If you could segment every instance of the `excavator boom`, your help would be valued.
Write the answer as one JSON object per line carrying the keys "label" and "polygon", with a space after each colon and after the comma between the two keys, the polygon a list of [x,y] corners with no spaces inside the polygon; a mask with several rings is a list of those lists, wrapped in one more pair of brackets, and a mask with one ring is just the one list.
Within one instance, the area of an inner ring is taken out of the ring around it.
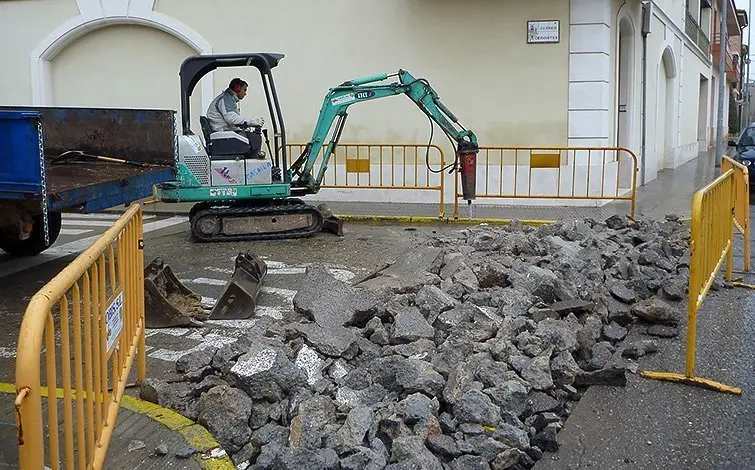
{"label": "excavator boom", "polygon": [[[413,77],[406,69],[393,74],[382,74],[349,81],[330,89],[323,102],[311,141],[307,144],[302,154],[290,167],[292,194],[305,194],[318,192],[330,158],[334,154],[346,121],[348,107],[354,104],[404,94],[409,98],[433,121],[439,125],[456,147],[457,161],[460,155],[477,153],[478,147],[476,135],[462,126],[457,118],[441,101],[437,93],[426,79]],[[398,76],[398,82],[378,84],[394,76]],[[314,174],[315,163],[323,151],[322,162]],[[325,147],[325,141],[332,129],[332,138]]]}

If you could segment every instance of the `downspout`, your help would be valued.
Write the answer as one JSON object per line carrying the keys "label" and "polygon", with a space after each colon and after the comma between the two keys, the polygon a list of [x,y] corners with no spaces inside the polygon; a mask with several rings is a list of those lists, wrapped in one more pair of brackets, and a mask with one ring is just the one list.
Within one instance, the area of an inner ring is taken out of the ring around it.
{"label": "downspout", "polygon": [[641,113],[642,117],[641,122],[641,186],[644,186],[646,182],[646,140],[647,118],[647,37],[650,32],[651,6],[651,1],[643,1],[642,5],[642,96]]}

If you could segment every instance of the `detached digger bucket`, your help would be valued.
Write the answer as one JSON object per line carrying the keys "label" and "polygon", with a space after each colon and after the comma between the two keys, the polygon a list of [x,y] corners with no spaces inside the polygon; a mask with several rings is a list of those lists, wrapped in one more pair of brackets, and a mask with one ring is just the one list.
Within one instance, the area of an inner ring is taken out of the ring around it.
{"label": "detached digger bucket", "polygon": [[210,319],[219,320],[246,319],[252,316],[256,308],[257,297],[261,288],[262,280],[267,273],[267,265],[263,260],[250,253],[240,253],[235,260],[235,268],[232,278],[226,285],[224,292],[210,313]]}
{"label": "detached digger bucket", "polygon": [[203,326],[202,322],[208,319],[208,315],[201,303],[202,297],[184,286],[175,276],[162,259],[158,257],[145,268],[145,322],[147,328],[162,328],[186,326]]}

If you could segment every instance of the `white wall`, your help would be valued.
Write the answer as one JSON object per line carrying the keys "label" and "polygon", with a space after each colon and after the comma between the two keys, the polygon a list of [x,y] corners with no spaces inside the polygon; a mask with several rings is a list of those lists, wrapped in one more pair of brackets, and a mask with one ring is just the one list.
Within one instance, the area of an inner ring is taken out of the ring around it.
{"label": "white wall", "polygon": [[[483,145],[566,144],[568,85],[568,1],[532,0],[524,3],[513,0],[475,0],[464,2],[453,0],[398,0],[364,1],[330,0],[325,8],[321,3],[285,0],[269,3],[252,2],[237,4],[191,0],[158,0],[154,9],[193,27],[212,44],[215,52],[263,51],[287,54],[275,74],[290,141],[309,141],[322,100],[328,89],[346,80],[405,68],[417,76],[427,78],[446,104],[466,127],[475,131]],[[396,97],[351,107],[343,141],[379,141],[428,142],[430,122],[406,97]],[[561,19],[561,43],[553,45],[526,45],[527,19]],[[215,91],[219,93],[232,77],[237,75],[257,81],[250,72],[223,70],[215,73]],[[242,104],[242,111],[253,114],[262,107],[262,93],[253,90]],[[446,146],[445,138],[436,130],[434,142]]]}
{"label": "white wall", "polygon": [[51,32],[60,24],[79,14],[75,0],[37,0],[33,1],[0,1],[0,44],[2,44],[2,73],[0,73],[0,105],[32,105],[32,91],[29,56],[34,48]]}
{"label": "white wall", "polygon": [[[698,148],[706,147],[706,142],[698,143],[700,76],[711,78],[711,64],[706,52],[701,51],[685,34],[685,2],[681,0],[654,1],[650,32],[647,38],[647,101],[646,156],[645,161],[646,183],[656,178],[658,172],[666,168],[675,168],[698,155]],[[614,51],[617,51],[618,24],[624,18],[631,19],[635,32],[635,70],[632,78],[630,107],[631,137],[629,146],[641,160],[642,90],[642,69],[641,2],[637,0],[627,2],[614,0],[615,22]],[[705,124],[710,127],[710,107],[706,106]],[[614,75],[613,92],[616,97],[616,75]],[[612,60],[613,68],[617,70],[615,53]],[[614,101],[612,112],[615,120],[617,115]],[[618,123],[614,121],[613,127],[614,133]]]}

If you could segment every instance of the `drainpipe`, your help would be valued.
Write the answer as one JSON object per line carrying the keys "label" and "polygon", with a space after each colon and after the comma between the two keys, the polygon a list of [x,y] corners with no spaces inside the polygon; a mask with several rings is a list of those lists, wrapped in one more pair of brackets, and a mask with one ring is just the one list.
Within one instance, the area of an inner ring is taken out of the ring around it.
{"label": "drainpipe", "polygon": [[642,93],[642,102],[641,141],[641,186],[644,186],[646,182],[646,139],[647,117],[647,37],[650,32],[651,8],[652,3],[649,0],[642,2]]}
{"label": "drainpipe", "polygon": [[721,22],[719,38],[720,48],[719,73],[718,107],[717,126],[718,130],[717,134],[716,147],[714,158],[715,164],[715,168],[720,168],[722,159],[724,130],[723,128],[724,106],[728,109],[728,102],[724,103],[725,88],[727,79],[725,66],[726,56],[728,52],[727,47],[727,8],[729,0],[721,0],[722,9],[721,14]]}

